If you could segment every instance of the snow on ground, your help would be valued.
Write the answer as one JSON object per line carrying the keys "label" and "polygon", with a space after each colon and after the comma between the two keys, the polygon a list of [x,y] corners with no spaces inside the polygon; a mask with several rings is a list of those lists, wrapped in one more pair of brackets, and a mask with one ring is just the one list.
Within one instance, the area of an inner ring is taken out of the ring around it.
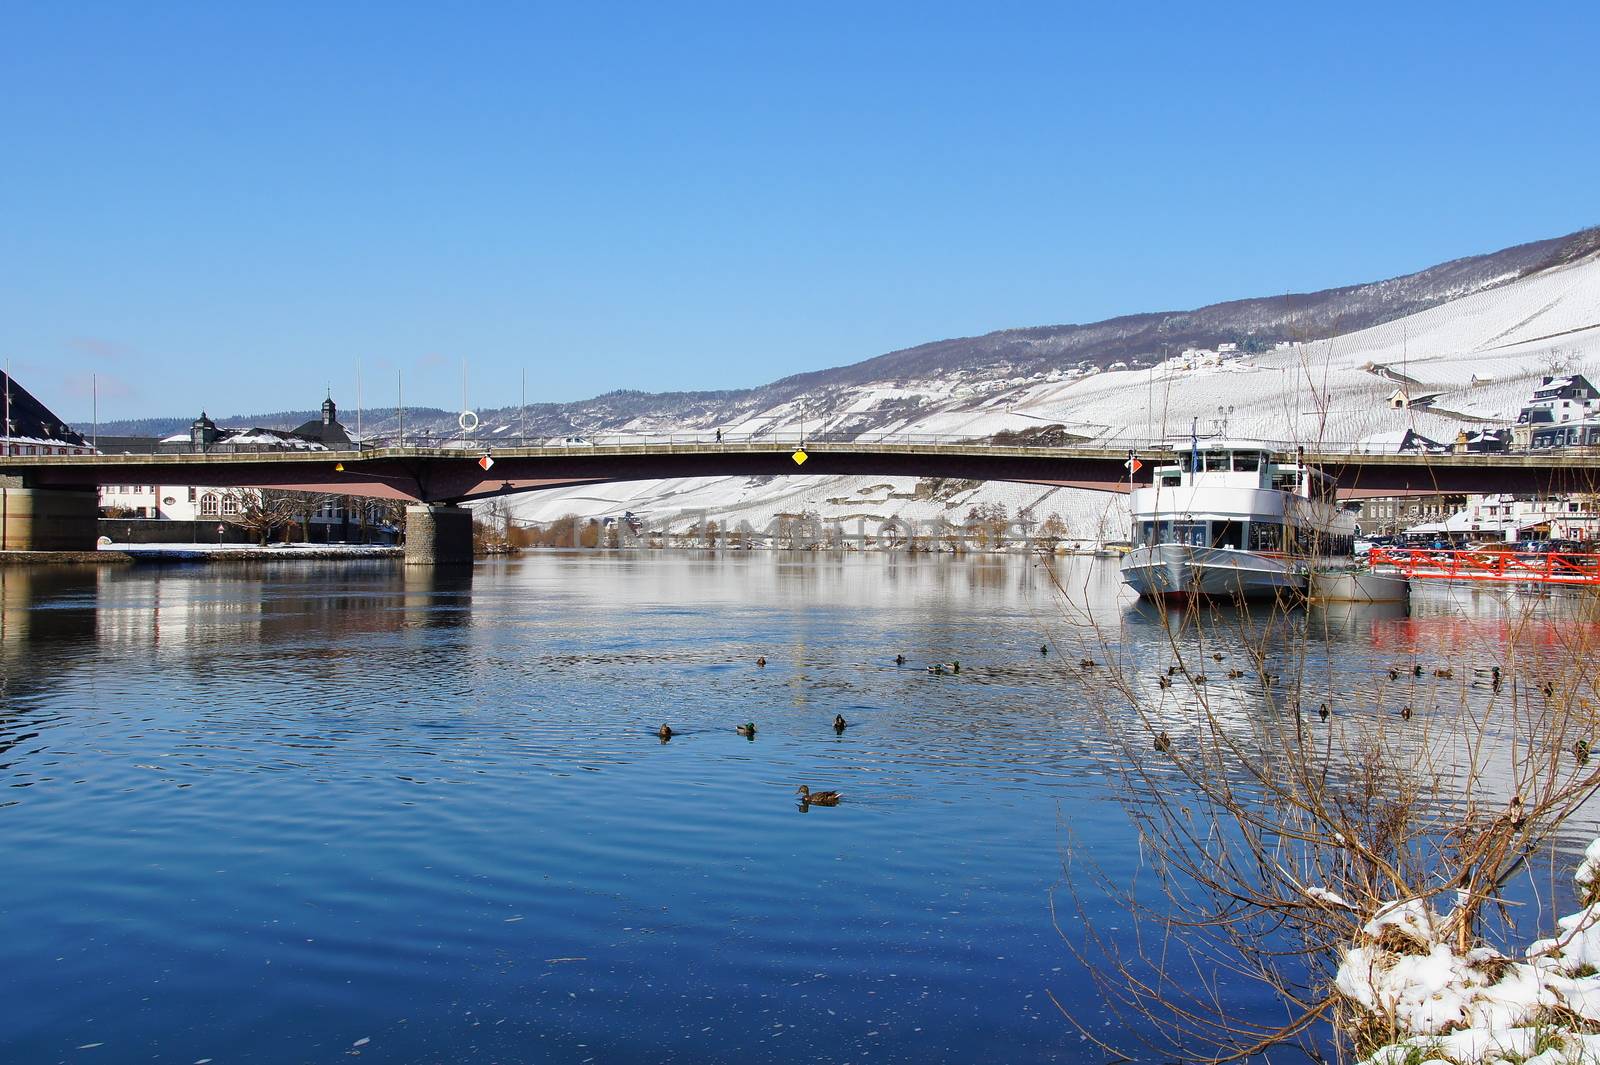
{"label": "snow on ground", "polygon": [[1416,900],[1395,901],[1382,906],[1361,929],[1361,942],[1346,952],[1335,980],[1338,991],[1351,1006],[1402,1037],[1368,1055],[1363,1065],[1551,1065],[1600,1061],[1600,1036],[1584,1031],[1600,1022],[1600,915],[1595,882],[1600,864],[1600,840],[1593,841],[1575,877],[1583,909],[1557,920],[1558,935],[1532,943],[1520,961],[1481,945],[1459,954],[1454,947],[1452,914],[1436,912],[1429,903]]}
{"label": "snow on ground", "polygon": [[[1056,424],[1099,442],[1127,445],[1219,429],[1225,418],[1230,435],[1304,444],[1323,443],[1382,448],[1411,429],[1441,442],[1485,423],[1509,424],[1542,375],[1560,371],[1600,376],[1600,260],[1589,260],[1482,291],[1398,320],[1334,338],[1195,367],[1176,357],[1153,367],[1093,373],[1055,372],[1029,377],[964,370],[936,378],[887,381],[789,401],[721,426],[728,435],[870,430],[867,435],[977,437]],[[894,489],[868,507],[850,499],[861,479],[795,476],[768,479],[724,478],[594,486],[524,494],[512,502],[520,521],[549,521],[570,513],[596,518],[629,510],[656,519],[688,509],[761,527],[778,514],[815,510],[825,519],[865,514],[915,521],[938,517],[961,521],[973,506],[1004,505],[1012,515],[1027,507],[1041,520],[1053,512],[1089,535],[1112,515],[1113,537],[1125,536],[1126,508],[1121,498],[1074,490],[988,483],[954,502],[912,499],[913,481],[879,478]],[[1431,409],[1392,409],[1388,398],[1399,387],[1412,396],[1435,393]],[[663,426],[639,426],[640,431],[662,432]]]}
{"label": "snow on ground", "polygon": [[276,558],[285,558],[339,555],[385,557],[394,553],[396,548],[391,545],[353,544],[274,544],[266,546],[230,543],[201,543],[120,544],[116,543],[100,543],[99,550],[123,553],[139,558],[199,558],[220,554],[231,556],[260,556]]}

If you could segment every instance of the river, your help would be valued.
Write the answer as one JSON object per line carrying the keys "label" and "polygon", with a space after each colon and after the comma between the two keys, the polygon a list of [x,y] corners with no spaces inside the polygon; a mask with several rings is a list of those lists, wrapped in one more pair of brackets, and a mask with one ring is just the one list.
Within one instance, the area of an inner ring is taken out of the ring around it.
{"label": "river", "polygon": [[[1121,593],[1113,563],[1060,561],[1069,607],[1039,562],[1027,558],[568,553],[480,564],[470,576],[382,562],[0,569],[0,663],[4,670],[0,810],[5,842],[0,1037],[5,1062],[463,1062],[1101,1062],[1106,1057],[1051,1004],[1051,994],[1102,1037],[1119,1036],[1051,922],[1068,834],[1117,877],[1140,862],[1132,831],[1098,768],[1113,749],[1102,722],[1084,710],[1077,658],[1084,617],[1114,635],[1120,654],[1167,662],[1167,625]],[[1520,619],[1546,644],[1560,643],[1567,607],[1482,591],[1421,595],[1408,616],[1384,609],[1328,614],[1321,660],[1355,692],[1397,655],[1455,655],[1465,667]],[[800,783],[844,792],[837,808],[798,806]],[[1116,935],[1120,912],[1091,904],[1084,916]],[[931,675],[924,664],[955,660],[961,674]],[[1243,987],[1240,1009],[1269,1008]]]}

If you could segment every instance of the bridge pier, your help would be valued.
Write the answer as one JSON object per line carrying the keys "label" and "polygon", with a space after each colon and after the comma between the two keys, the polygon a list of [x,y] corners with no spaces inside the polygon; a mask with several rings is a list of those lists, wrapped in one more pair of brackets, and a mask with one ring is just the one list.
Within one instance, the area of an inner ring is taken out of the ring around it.
{"label": "bridge pier", "polygon": [[11,486],[18,478],[2,478],[0,482],[0,549],[16,551],[95,551],[98,539],[98,492],[94,489],[43,489]]}
{"label": "bridge pier", "polygon": [[471,564],[473,557],[472,530],[472,511],[457,505],[421,505],[409,505],[406,510],[404,561],[406,565],[448,565]]}

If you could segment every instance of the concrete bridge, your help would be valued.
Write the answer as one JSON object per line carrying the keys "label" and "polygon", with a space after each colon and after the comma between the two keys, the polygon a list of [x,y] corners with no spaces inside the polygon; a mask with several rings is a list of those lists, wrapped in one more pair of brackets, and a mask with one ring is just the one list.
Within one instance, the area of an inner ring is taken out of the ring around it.
{"label": "concrete bridge", "polygon": [[[969,440],[781,438],[614,440],[565,446],[389,446],[357,451],[0,456],[0,541],[9,550],[86,550],[95,544],[99,484],[133,483],[279,489],[407,500],[408,559],[423,562],[456,559],[470,546],[470,512],[460,504],[510,493],[629,480],[714,476],[849,475],[957,478],[1122,492],[1150,480],[1154,467],[1187,450],[1153,442],[1132,445],[1143,466],[1129,481],[1129,446],[1016,446]],[[1279,449],[1280,458],[1300,458],[1334,477],[1344,498],[1445,493],[1592,493],[1600,483],[1600,449],[1573,449],[1507,454],[1391,454],[1324,446]]]}

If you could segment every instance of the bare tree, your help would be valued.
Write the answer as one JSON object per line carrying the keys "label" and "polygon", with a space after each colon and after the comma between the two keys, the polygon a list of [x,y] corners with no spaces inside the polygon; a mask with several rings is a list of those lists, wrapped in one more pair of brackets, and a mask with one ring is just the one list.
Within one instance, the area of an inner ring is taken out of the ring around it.
{"label": "bare tree", "polygon": [[[1373,916],[1401,902],[1440,911],[1440,938],[1461,958],[1506,935],[1512,920],[1506,890],[1550,845],[1557,830],[1600,786],[1600,761],[1588,759],[1596,688],[1590,633],[1600,613],[1591,601],[1566,648],[1539,649],[1513,631],[1503,646],[1483,648],[1477,667],[1414,651],[1372,663],[1371,681],[1351,689],[1317,651],[1315,624],[1302,610],[1212,615],[1203,610],[1168,620],[1170,660],[1154,663],[1119,660],[1116,637],[1083,618],[1081,697],[1106,738],[1105,770],[1138,836],[1149,879],[1120,883],[1069,840],[1065,883],[1072,904],[1056,925],[1114,1013],[1165,1059],[1218,1062],[1239,1059],[1288,1043],[1319,1059],[1331,1042],[1338,1056],[1360,1055],[1412,1034],[1394,1014],[1356,1004],[1336,989],[1335,970]],[[1239,1011],[1239,988],[1268,989],[1284,1006],[1280,1019],[1253,1019]],[[1088,915],[1107,902],[1133,918],[1133,941],[1111,935]]]}
{"label": "bare tree", "polygon": [[303,498],[305,494],[278,490],[245,488],[228,490],[223,499],[222,508],[226,520],[251,532],[260,544],[265,544],[277,533],[290,527],[304,506]]}

